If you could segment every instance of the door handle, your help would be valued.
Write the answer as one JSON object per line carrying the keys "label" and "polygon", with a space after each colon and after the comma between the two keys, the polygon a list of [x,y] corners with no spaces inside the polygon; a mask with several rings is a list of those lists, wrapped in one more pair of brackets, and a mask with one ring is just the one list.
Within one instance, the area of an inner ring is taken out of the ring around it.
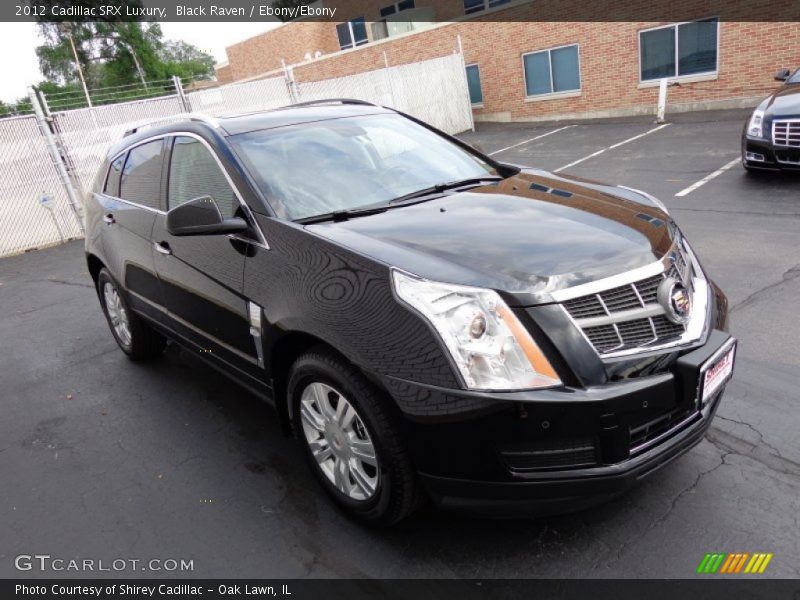
{"label": "door handle", "polygon": [[167,242],[155,242],[154,246],[157,252],[166,255],[171,255],[172,252]]}
{"label": "door handle", "polygon": [[115,223],[115,219],[113,214],[111,213],[107,213],[107,214],[103,216],[103,221],[107,224],[111,224]]}

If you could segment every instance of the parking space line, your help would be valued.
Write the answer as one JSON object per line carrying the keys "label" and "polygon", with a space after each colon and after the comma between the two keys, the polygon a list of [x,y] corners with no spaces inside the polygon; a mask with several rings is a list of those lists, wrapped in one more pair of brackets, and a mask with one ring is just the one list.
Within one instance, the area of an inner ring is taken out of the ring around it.
{"label": "parking space line", "polygon": [[717,170],[698,181],[675,194],[676,197],[682,197],[687,195],[694,191],[708,182],[714,179],[740,162],[740,157],[737,157]]}
{"label": "parking space line", "polygon": [[667,123],[656,127],[643,133],[637,135],[602,149],[554,170],[554,172],[558,172],[574,166],[608,151],[622,146],[660,130],[670,125],[671,124]]}
{"label": "parking space line", "polygon": [[513,145],[500,149],[493,152],[489,153],[489,157],[490,156],[518,147],[531,142],[548,136],[570,128],[576,125],[568,125],[563,127],[562,127],[546,133],[523,141]]}

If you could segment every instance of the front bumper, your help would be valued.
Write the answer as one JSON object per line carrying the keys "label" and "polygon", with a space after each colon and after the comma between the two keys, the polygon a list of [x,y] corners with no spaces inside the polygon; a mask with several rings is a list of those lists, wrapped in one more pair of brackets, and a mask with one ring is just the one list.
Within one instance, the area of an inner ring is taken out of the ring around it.
{"label": "front bumper", "polygon": [[743,135],[742,144],[742,160],[746,167],[767,170],[800,170],[800,148],[793,148],[774,146],[769,140],[753,138]]}
{"label": "front bumper", "polygon": [[[696,398],[702,365],[719,350],[735,341],[725,332],[714,330],[702,346],[676,358],[669,372],[594,386],[523,392],[486,394],[431,388],[391,379],[383,381],[401,407],[412,398],[433,408],[428,416],[406,412],[406,438],[423,484],[436,505],[459,510],[502,512],[565,512],[596,504],[621,493],[701,442],[719,405],[724,387],[702,408]],[[460,407],[460,418],[435,409],[443,406]]]}

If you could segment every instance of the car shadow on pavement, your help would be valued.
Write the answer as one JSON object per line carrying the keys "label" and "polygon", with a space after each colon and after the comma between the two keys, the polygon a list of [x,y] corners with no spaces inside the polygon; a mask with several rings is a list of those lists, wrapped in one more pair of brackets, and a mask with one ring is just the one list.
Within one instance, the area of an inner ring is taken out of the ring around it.
{"label": "car shadow on pavement", "polygon": [[[165,376],[187,380],[173,385],[206,390],[200,403],[213,405],[216,430],[224,438],[206,439],[206,444],[217,444],[235,453],[244,495],[279,487],[281,500],[267,508],[284,520],[294,539],[315,555],[319,564],[340,576],[362,576],[366,573],[375,574],[374,569],[358,570],[353,565],[364,561],[335,549],[349,537],[354,548],[365,544],[376,549],[377,557],[396,554],[421,566],[428,561],[474,560],[490,552],[513,563],[531,556],[549,556],[559,560],[567,554],[581,551],[585,557],[605,556],[604,560],[613,560],[608,548],[615,543],[599,537],[613,536],[614,527],[635,509],[641,516],[650,513],[640,505],[647,501],[640,486],[602,505],[569,514],[543,516],[534,514],[506,519],[502,514],[492,518],[440,510],[428,502],[416,513],[402,522],[386,529],[371,529],[353,522],[330,502],[307,468],[296,440],[285,437],[272,408],[219,374],[204,367],[202,361],[171,345],[162,364],[154,363],[156,369],[165,371]],[[516,576],[543,576],[537,566]],[[507,567],[491,572],[495,576],[515,576]],[[651,513],[656,515],[663,505],[658,502]],[[416,566],[407,572],[421,574]],[[458,574],[466,577],[468,570]]]}

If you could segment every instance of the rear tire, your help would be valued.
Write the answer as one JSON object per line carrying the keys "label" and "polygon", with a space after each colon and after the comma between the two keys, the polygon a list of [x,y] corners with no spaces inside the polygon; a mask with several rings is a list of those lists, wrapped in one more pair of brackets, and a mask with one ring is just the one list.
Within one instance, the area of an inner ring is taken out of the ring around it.
{"label": "rear tire", "polygon": [[405,518],[421,505],[423,497],[391,407],[386,403],[391,401],[354,367],[325,349],[314,349],[300,356],[291,368],[287,388],[288,400],[292,409],[294,431],[309,465],[319,482],[337,505],[349,515],[364,523],[375,526],[388,526]]}
{"label": "rear tire", "polygon": [[166,346],[166,339],[152,328],[129,308],[127,301],[107,269],[103,268],[98,274],[97,283],[97,289],[100,300],[101,306],[112,334],[120,349],[133,360],[140,361],[151,359],[161,354]]}

